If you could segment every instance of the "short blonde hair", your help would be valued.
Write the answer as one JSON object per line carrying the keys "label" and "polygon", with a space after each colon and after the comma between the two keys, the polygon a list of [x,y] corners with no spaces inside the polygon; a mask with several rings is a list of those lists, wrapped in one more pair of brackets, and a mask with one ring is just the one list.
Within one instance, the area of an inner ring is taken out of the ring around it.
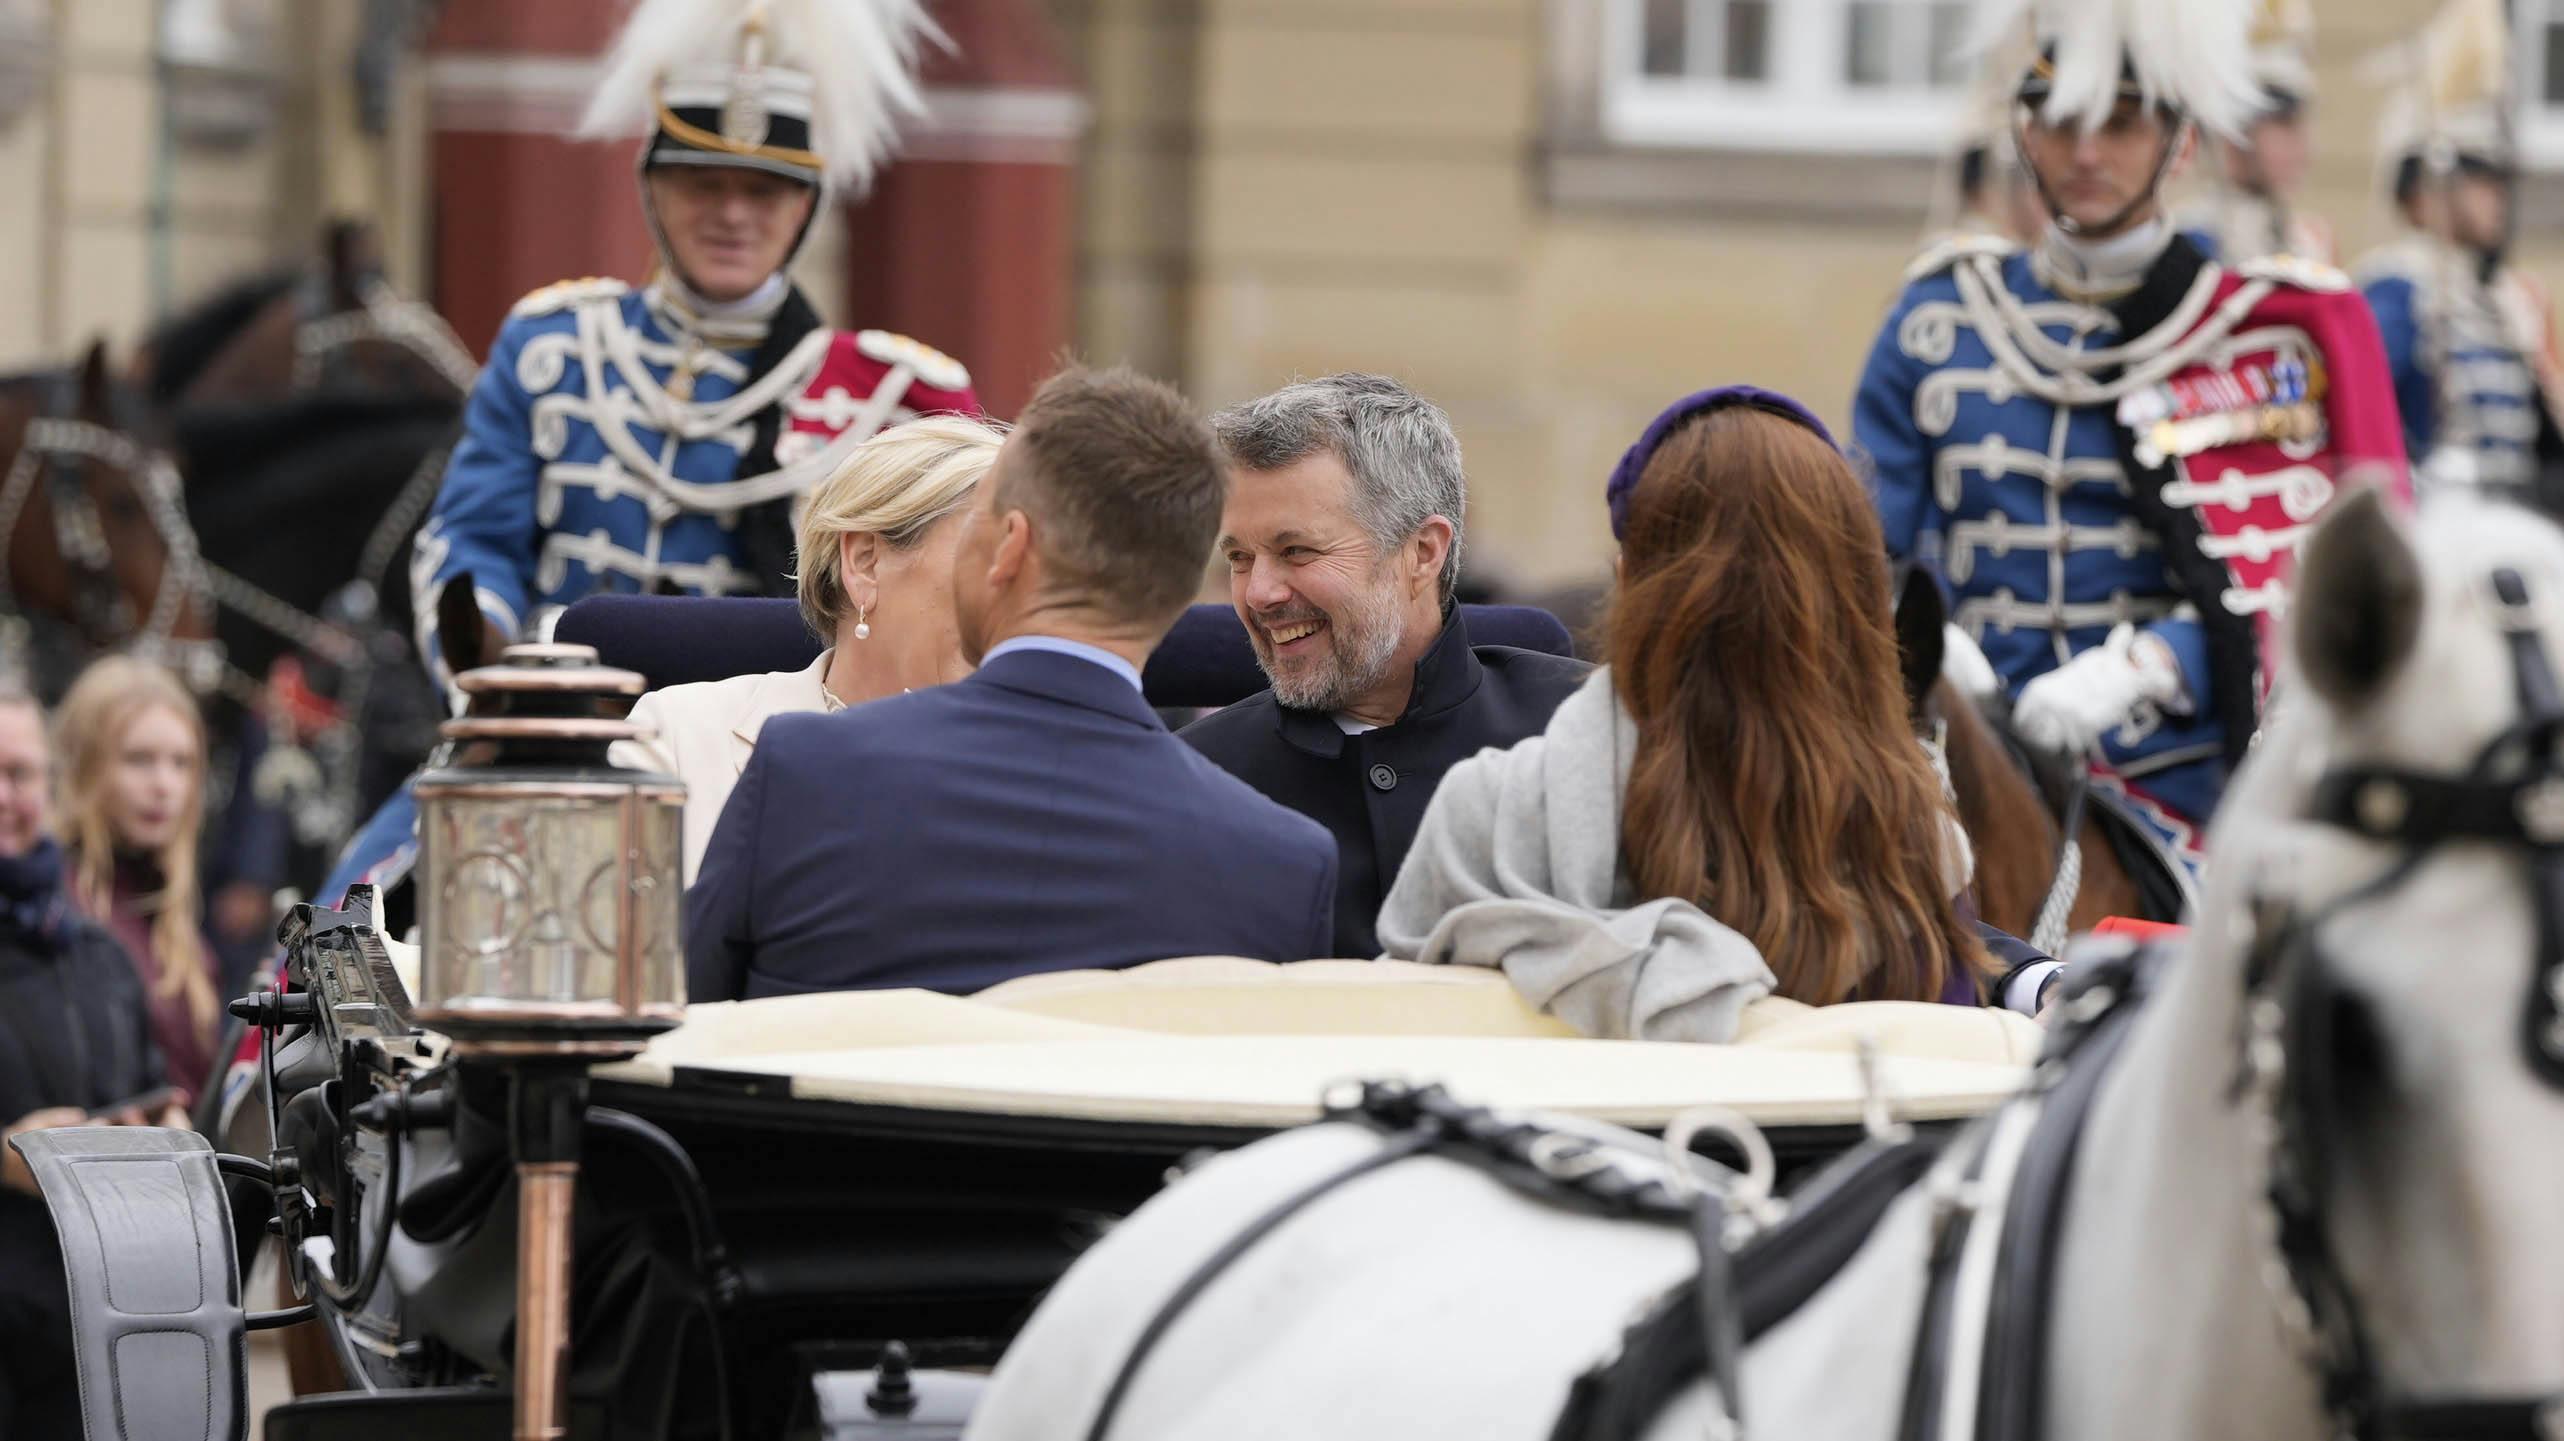
{"label": "short blonde hair", "polygon": [[805,622],[823,643],[830,642],[849,603],[836,560],[840,537],[863,532],[877,533],[893,548],[915,546],[930,526],[961,509],[991,468],[1006,431],[996,423],[957,414],[936,414],[885,429],[856,446],[845,462],[809,494],[797,524],[798,600]]}

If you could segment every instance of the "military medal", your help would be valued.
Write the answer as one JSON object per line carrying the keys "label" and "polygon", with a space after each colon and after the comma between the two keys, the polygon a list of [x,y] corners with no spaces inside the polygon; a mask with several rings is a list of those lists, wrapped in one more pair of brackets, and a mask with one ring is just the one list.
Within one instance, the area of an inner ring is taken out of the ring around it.
{"label": "military medal", "polygon": [[2243,366],[2234,370],[2178,378],[2127,395],[2118,406],[2118,420],[2136,433],[2135,459],[2150,469],[2170,459],[2255,440],[2277,443],[2309,441],[2323,434],[2323,415],[2317,403],[2322,384],[2303,359],[2284,356],[2267,366]]}

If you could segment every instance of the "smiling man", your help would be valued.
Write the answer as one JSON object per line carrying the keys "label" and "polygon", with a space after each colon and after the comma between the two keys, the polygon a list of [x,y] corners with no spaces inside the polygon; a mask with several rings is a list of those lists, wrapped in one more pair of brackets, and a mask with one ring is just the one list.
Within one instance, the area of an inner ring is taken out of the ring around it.
{"label": "smiling man", "polygon": [[1452,764],[1487,747],[1507,747],[1540,731],[1590,668],[1571,659],[1507,647],[1472,646],[1454,604],[1467,496],[1460,447],[1442,410],[1392,379],[1350,372],[1301,382],[1214,416],[1231,480],[1218,550],[1229,568],[1232,600],[1272,688],[1193,724],[1181,735],[1210,759],[1269,797],[1326,825],[1339,846],[1334,953],[1348,957],[1375,956],[1377,911],[1414,838],[1432,791]]}
{"label": "smiling man", "polygon": [[610,277],[563,281],[524,297],[504,323],[469,401],[464,431],[416,547],[411,574],[423,656],[437,663],[440,595],[468,575],[483,627],[482,655],[523,634],[541,634],[543,614],[596,591],[793,595],[791,506],[870,432],[924,412],[978,410],[967,371],[952,359],[901,335],[827,329],[787,269],[831,197],[869,181],[903,115],[919,112],[915,49],[933,30],[917,0],[656,0],[637,9],[607,62],[581,132],[596,139],[639,134],[641,210],[659,255],[656,273],[638,290]]}

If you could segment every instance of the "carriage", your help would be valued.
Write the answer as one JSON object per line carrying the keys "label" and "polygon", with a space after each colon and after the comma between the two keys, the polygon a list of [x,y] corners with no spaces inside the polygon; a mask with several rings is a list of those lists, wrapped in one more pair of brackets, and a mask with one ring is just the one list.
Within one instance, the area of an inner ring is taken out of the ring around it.
{"label": "carriage", "polygon": [[[632,1060],[596,1069],[588,1092],[571,1348],[573,1435],[846,1434],[832,1420],[948,1435],[976,1381],[919,1375],[908,1384],[937,1404],[906,1410],[860,1403],[892,1342],[919,1368],[986,1366],[1081,1249],[1194,1158],[1318,1119],[1342,1082],[1390,1077],[1438,1080],[1479,1098],[1655,1130],[1705,1102],[1728,1107],[1765,1128],[1785,1174],[1833,1156],[1882,1123],[1942,1126],[1986,1110],[2017,1089],[2038,1038],[2021,1017],[1893,1002],[1815,1010],[1781,1000],[1758,1003],[1733,1047],[1583,1040],[1526,1006],[1496,972],[1367,962],[1268,963],[1205,958],[1025,978],[968,998],[899,990],[703,1005]],[[409,1029],[414,958],[371,926],[376,897],[361,886],[344,912],[303,911],[292,922],[296,976],[311,982],[310,1027],[277,1051],[278,1158],[309,1198],[278,1194],[281,1228],[325,1293],[316,1313],[356,1393],[283,1407],[269,1435],[336,1436],[443,1407],[484,1435],[505,1412],[517,1260],[502,1078],[447,1063],[441,1040]],[[169,1223],[255,1240],[270,1194],[255,1183],[233,1188],[231,1221],[219,1192],[201,1187]],[[214,1168],[201,1140],[172,1133],[165,1158],[177,1174]],[[208,1295],[240,1295],[228,1245],[207,1260]],[[201,1322],[217,1340],[242,1324],[237,1300]],[[88,1200],[144,1181],[85,1181]],[[160,1382],[107,1367],[120,1388]],[[121,1152],[131,1133],[91,1133]]]}
{"label": "carriage", "polygon": [[[1733,1046],[1589,1040],[1526,1004],[1496,970],[1360,961],[1268,963],[1193,957],[1119,971],[1035,974],[968,997],[909,991],[821,994],[699,1006],[624,1059],[575,1064],[577,1193],[564,1350],[570,1434],[629,1436],[954,1434],[982,1380],[1038,1300],[1089,1244],[1197,1160],[1318,1119],[1357,1082],[1438,1082],[1482,1100],[1658,1132],[1705,1104],[1726,1108],[1768,1137],[1772,1168],[1789,1177],[1891,1126],[1945,1130],[2017,1091],[2040,1038],[2032,1022],[2007,1013],[1887,1002],[1814,1009],[1776,998],[1754,1004]],[[345,1387],[271,1412],[271,1437],[352,1436],[397,1415],[405,1434],[496,1434],[518,1367],[523,1113],[542,1086],[513,1056],[424,1028],[419,955],[403,943],[421,904],[417,885],[353,886],[339,908],[297,906],[281,930],[292,988],[235,1007],[268,1035],[228,1147],[264,1154],[224,1157],[190,1133],[68,1130],[30,1139],[67,1239],[92,1414],[188,1416],[187,1434],[239,1435],[241,1330],[315,1320]],[[789,666],[780,631],[751,622],[731,646],[673,645],[658,601],[611,601],[563,622],[670,677],[684,656]],[[146,1331],[165,1349],[173,1320],[117,1294],[116,1277],[144,1254],[202,1281],[184,1324],[215,1380],[132,1361]],[[1160,682],[1160,695],[1212,695],[1251,662],[1198,623],[1172,650],[1195,682]],[[244,1312],[246,1265],[267,1232],[281,1234],[302,1301],[282,1311]],[[691,603],[689,622],[773,618],[758,602]],[[85,1218],[112,1212],[132,1219],[109,1234]],[[1530,613],[1511,619],[1517,635],[1555,624]]]}

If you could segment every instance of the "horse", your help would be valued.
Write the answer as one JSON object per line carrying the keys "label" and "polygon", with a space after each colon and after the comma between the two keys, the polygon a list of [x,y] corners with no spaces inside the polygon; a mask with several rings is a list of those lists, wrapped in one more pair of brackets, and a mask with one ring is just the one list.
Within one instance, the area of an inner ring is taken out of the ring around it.
{"label": "horse", "polygon": [[1705,1436],[2203,1438],[2553,1437],[2564,1420],[2564,1255],[2549,1226],[2564,1176],[2564,705],[2564,530],[2516,508],[2452,497],[2409,526],[2362,492],[2342,500],[2304,554],[2292,644],[2298,664],[2216,822],[2214,867],[2186,954],[2078,964],[2049,1053],[2016,1100],[1947,1139],[1882,1134],[1786,1196],[1691,1154],[1691,1133],[1751,1128],[1709,1113],[1679,1121],[1662,1142],[1563,1118],[1485,1116],[1431,1092],[1374,1086],[1323,1121],[1199,1164],[1106,1235],[1047,1297],[1001,1361],[967,1435],[977,1441],[1040,1437]]}
{"label": "horse", "polygon": [[[1946,605],[1936,582],[1920,567],[1907,566],[1897,576],[1894,618],[1909,718],[1941,763],[1961,827],[1969,838],[1977,861],[1971,896],[1984,921],[2050,951],[2112,916],[2167,922],[2180,920],[2186,899],[2177,861],[2155,854],[2134,822],[2111,809],[2101,793],[2087,790],[2081,761],[2038,753],[2014,737],[2007,699],[1998,684],[1973,695],[1947,675]],[[2070,825],[2077,841],[2070,851],[2062,843]]]}
{"label": "horse", "polygon": [[409,643],[409,596],[399,568],[441,481],[475,363],[434,311],[397,295],[382,276],[368,228],[342,222],[327,228],[316,262],[250,276],[161,324],[147,340],[132,378],[163,419],[185,474],[189,514],[205,554],[227,580],[219,634],[234,665],[256,682],[241,706],[211,717],[224,748],[247,751],[242,780],[290,826],[283,876],[314,878],[350,832],[433,744],[438,705]]}
{"label": "horse", "polygon": [[90,656],[121,647],[169,665],[201,692],[217,684],[221,673],[211,584],[185,516],[177,475],[166,456],[141,438],[109,375],[104,342],[98,342],[70,370],[0,378],[0,666],[46,702],[58,699]]}

